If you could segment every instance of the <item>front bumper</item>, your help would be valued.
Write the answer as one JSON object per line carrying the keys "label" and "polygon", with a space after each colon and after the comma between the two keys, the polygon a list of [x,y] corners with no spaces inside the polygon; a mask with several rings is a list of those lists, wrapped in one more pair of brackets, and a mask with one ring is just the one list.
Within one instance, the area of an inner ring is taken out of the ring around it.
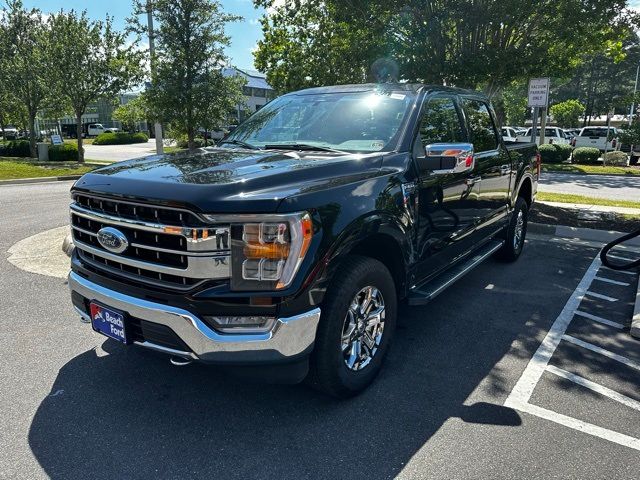
{"label": "front bumper", "polygon": [[[203,361],[209,363],[232,364],[271,364],[292,361],[310,352],[313,346],[320,317],[319,308],[292,317],[276,319],[271,332],[256,334],[222,334],[210,328],[195,314],[183,309],[130,296],[101,286],[86,279],[72,271],[69,275],[68,281],[71,291],[90,301],[95,301],[122,311],[130,316],[143,321],[165,326],[175,333],[188,348],[188,351],[171,348],[147,341],[135,341],[138,345],[183,358]],[[87,313],[76,306],[78,312],[85,321],[90,321]]]}

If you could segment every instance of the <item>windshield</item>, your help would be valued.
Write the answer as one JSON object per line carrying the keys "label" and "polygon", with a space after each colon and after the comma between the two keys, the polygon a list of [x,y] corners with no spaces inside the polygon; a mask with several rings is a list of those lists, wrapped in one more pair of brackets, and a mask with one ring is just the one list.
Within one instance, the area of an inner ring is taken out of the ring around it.
{"label": "windshield", "polygon": [[332,93],[283,96],[269,103],[236,128],[221,144],[228,142],[243,143],[247,146],[271,148],[278,145],[301,145],[352,152],[372,152],[390,149],[396,142],[414,96],[405,92],[378,92],[373,90],[365,92]]}

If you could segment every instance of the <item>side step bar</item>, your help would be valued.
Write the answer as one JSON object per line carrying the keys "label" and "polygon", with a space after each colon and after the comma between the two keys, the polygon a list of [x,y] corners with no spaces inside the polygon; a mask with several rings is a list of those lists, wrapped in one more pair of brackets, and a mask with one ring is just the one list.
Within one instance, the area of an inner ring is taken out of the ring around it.
{"label": "side step bar", "polygon": [[469,258],[456,264],[435,278],[423,284],[413,287],[410,291],[407,300],[409,305],[422,305],[426,304],[447,288],[465,275],[502,247],[505,240],[493,240],[482,247]]}

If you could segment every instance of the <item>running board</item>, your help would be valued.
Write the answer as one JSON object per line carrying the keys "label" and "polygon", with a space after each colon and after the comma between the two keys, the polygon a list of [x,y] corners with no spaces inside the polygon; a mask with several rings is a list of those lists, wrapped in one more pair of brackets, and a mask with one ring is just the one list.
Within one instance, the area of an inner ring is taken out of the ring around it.
{"label": "running board", "polygon": [[415,286],[410,291],[407,300],[409,305],[422,305],[426,304],[447,288],[465,275],[502,247],[505,242],[502,240],[492,240],[477,251],[469,258],[458,263],[435,278],[423,284]]}

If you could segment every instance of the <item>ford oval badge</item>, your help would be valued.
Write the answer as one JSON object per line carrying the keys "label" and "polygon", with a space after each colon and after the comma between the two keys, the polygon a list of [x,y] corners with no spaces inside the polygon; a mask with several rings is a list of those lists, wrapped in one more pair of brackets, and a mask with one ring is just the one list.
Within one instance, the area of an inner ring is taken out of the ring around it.
{"label": "ford oval badge", "polygon": [[120,231],[111,227],[107,227],[100,229],[97,233],[97,238],[100,245],[109,251],[118,254],[123,252],[129,247],[129,243],[125,235]]}

